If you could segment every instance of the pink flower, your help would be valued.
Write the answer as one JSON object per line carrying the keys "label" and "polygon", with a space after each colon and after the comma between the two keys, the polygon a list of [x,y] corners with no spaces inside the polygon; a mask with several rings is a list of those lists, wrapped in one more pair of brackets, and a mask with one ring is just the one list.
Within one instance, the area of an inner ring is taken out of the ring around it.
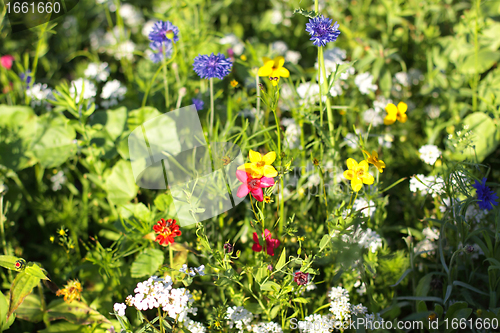
{"label": "pink flower", "polygon": [[[271,235],[271,232],[267,229],[266,228],[263,236],[265,240],[266,244],[266,250],[268,255],[273,256],[274,256],[274,250],[278,248],[281,242],[277,239],[273,239]],[[252,246],[252,250],[256,252],[260,252],[262,249],[262,247],[259,242],[258,236],[256,232],[254,232],[253,235],[254,245]]]}
{"label": "pink flower", "polygon": [[0,65],[5,68],[9,70],[11,69],[13,61],[14,61],[14,57],[10,55],[7,55],[0,57]]}
{"label": "pink flower", "polygon": [[236,170],[236,176],[243,184],[238,188],[237,193],[237,197],[241,198],[245,197],[250,192],[257,201],[262,202],[263,200],[263,193],[262,188],[270,187],[274,185],[274,179],[269,177],[253,178],[248,173],[243,170]]}

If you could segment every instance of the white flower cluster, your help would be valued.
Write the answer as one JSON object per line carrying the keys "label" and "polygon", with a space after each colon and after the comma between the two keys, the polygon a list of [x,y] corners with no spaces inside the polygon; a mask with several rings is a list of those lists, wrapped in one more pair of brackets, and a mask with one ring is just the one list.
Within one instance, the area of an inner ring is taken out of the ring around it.
{"label": "white flower cluster", "polygon": [[93,79],[99,82],[105,82],[108,78],[110,73],[109,72],[108,63],[104,62],[102,63],[89,63],[86,70],[84,72],[84,76],[89,79]]}
{"label": "white flower cluster", "polygon": [[290,149],[299,148],[300,144],[300,137],[301,131],[300,127],[295,121],[293,118],[284,118],[281,122],[284,127],[286,128],[285,131],[284,137],[285,141],[285,145]]}
{"label": "white flower cluster", "polygon": [[476,223],[480,223],[484,218],[487,214],[489,212],[485,209],[481,209],[472,204],[467,207],[467,209],[465,213],[465,220],[469,223],[473,222]]}
{"label": "white flower cluster", "polygon": [[357,280],[353,287],[357,288],[356,291],[356,293],[357,293],[361,296],[365,294],[367,289],[366,288],[366,284],[360,280]]}
{"label": "white flower cluster", "polygon": [[194,301],[189,291],[184,288],[172,288],[173,283],[172,280],[168,275],[165,279],[152,276],[148,280],[138,283],[136,288],[134,290],[135,294],[134,296],[130,295],[126,298],[126,305],[133,306],[139,310],[146,310],[161,307],[163,311],[165,311],[169,317],[181,322],[186,321],[188,313],[196,314],[198,308],[191,308],[190,305]]}
{"label": "white flower cluster", "polygon": [[354,81],[360,92],[365,95],[369,94],[369,93],[377,90],[378,86],[377,85],[372,83],[373,79],[373,77],[370,73],[366,72],[357,75]]}
{"label": "white flower cluster", "polygon": [[115,80],[107,82],[104,86],[100,95],[103,100],[101,103],[101,106],[106,109],[113,106],[117,105],[119,101],[123,100],[124,97],[127,91],[127,88],[121,85],[120,81],[115,79]]}
{"label": "white flower cluster", "polygon": [[201,323],[194,321],[187,317],[184,323],[185,328],[192,333],[206,333],[207,331],[207,329]]}
{"label": "white flower cluster", "polygon": [[298,321],[298,325],[300,332],[307,333],[327,333],[331,332],[332,328],[334,327],[335,323],[331,315],[312,314],[304,318],[304,321]]}
{"label": "white flower cluster", "polygon": [[232,34],[228,34],[219,40],[220,45],[230,44],[234,54],[238,56],[242,54],[244,50],[245,46],[239,39],[236,35]]}
{"label": "white flower cluster", "polygon": [[320,89],[318,84],[311,81],[299,84],[296,90],[301,100],[299,103],[303,106],[307,106],[310,105],[315,104],[320,101],[320,97],[319,95]]}
{"label": "white flower cluster", "polygon": [[120,14],[127,25],[133,28],[135,28],[143,24],[144,23],[144,19],[142,15],[137,8],[132,5],[127,3],[123,3],[120,7]]}
{"label": "white flower cluster", "polygon": [[332,287],[331,291],[328,294],[329,298],[331,299],[329,311],[333,313],[334,319],[336,321],[344,322],[349,320],[351,317],[351,307],[349,294],[347,290],[341,287]]}
{"label": "white flower cluster", "polygon": [[230,328],[234,328],[238,329],[240,333],[244,332],[245,329],[251,332],[252,328],[250,324],[254,317],[254,315],[243,307],[241,306],[235,306],[227,308],[225,319],[229,320],[226,322]]}
{"label": "white flower cluster", "polygon": [[92,100],[96,95],[97,90],[95,85],[87,79],[80,78],[71,82],[70,85],[69,90],[71,97],[75,99],[76,103],[79,103],[81,99],[86,100]]}
{"label": "white flower cluster", "polygon": [[30,87],[26,90],[26,95],[31,99],[31,103],[33,107],[37,106],[41,106],[43,101],[46,101],[51,95],[52,97],[52,89],[48,88],[47,84],[36,83]]}
{"label": "white flower cluster", "polygon": [[125,316],[125,311],[127,306],[123,303],[115,303],[114,306],[114,310],[117,314],[119,316]]}
{"label": "white flower cluster", "polygon": [[260,323],[257,325],[253,327],[253,332],[256,333],[283,333],[283,331],[279,324],[273,322],[270,322],[266,323]]}
{"label": "white flower cluster", "polygon": [[426,176],[419,174],[410,179],[410,191],[416,193],[418,189],[422,195],[426,196],[424,195],[431,194],[433,198],[444,193],[445,193],[444,187],[445,187],[444,181],[441,177],[437,176]]}
{"label": "white flower cluster", "polygon": [[416,244],[414,250],[416,254],[420,254],[422,256],[427,256],[428,254],[433,255],[438,246],[437,246],[436,242],[439,238],[439,231],[436,227],[431,228],[427,227],[422,231],[425,237],[423,240]]}
{"label": "white flower cluster", "polygon": [[192,267],[188,268],[187,264],[184,264],[181,269],[178,270],[181,272],[189,275],[192,277],[196,276],[196,274],[200,274],[198,275],[203,276],[205,275],[204,269],[205,271],[205,265],[202,265],[196,268],[197,267]]}
{"label": "white flower cluster", "polygon": [[437,146],[433,145],[423,145],[419,150],[421,160],[430,165],[434,165],[437,159],[440,157],[441,153]]}
{"label": "white flower cluster", "polygon": [[121,30],[119,26],[115,26],[112,31],[110,31],[104,34],[104,43],[98,42],[98,46],[103,46],[108,54],[114,56],[118,60],[124,59],[133,60],[134,54],[132,53],[136,50],[136,46],[128,37],[127,39],[128,34],[126,30]]}
{"label": "white flower cluster", "polygon": [[383,116],[385,113],[385,107],[393,101],[382,96],[377,96],[376,100],[373,103],[373,108],[366,110],[363,114],[363,119],[366,124],[370,124],[374,127],[376,127],[383,124]]}
{"label": "white flower cluster", "polygon": [[53,191],[57,191],[61,189],[63,184],[66,183],[67,178],[65,176],[63,171],[61,170],[50,178],[52,185],[51,187]]}
{"label": "white flower cluster", "polygon": [[375,204],[372,200],[368,201],[366,199],[362,198],[358,198],[353,202],[353,207],[354,211],[358,211],[362,209],[362,214],[366,217],[372,217],[374,214],[376,210]]}
{"label": "white flower cluster", "polygon": [[360,236],[358,242],[361,246],[367,249],[370,249],[371,252],[374,253],[378,250],[377,249],[382,247],[382,238],[374,231],[369,228],[365,231],[360,231]]}

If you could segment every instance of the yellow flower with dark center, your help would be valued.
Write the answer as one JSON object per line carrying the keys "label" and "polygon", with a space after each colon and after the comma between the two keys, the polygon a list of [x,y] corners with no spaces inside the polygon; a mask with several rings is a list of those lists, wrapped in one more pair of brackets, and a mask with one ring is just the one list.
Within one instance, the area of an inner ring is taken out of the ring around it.
{"label": "yellow flower with dark center", "polygon": [[264,196],[264,202],[269,204],[270,203],[274,202],[273,201],[270,196]]}
{"label": "yellow flower with dark center", "polygon": [[63,295],[64,297],[64,301],[69,304],[76,299],[76,300],[80,300],[81,293],[83,289],[82,288],[81,283],[77,280],[69,280],[67,284],[65,285],[63,289],[59,289],[56,293],[56,296],[60,296]]}
{"label": "yellow flower with dark center", "polygon": [[233,88],[234,88],[238,85],[238,81],[234,80],[233,79],[230,83]]}
{"label": "yellow flower with dark center", "polygon": [[275,60],[265,57],[263,57],[264,66],[260,67],[258,71],[258,75],[262,77],[267,77],[271,78],[272,85],[275,86],[277,85],[280,77],[289,77],[290,73],[287,69],[283,67],[285,60],[283,56],[279,56],[273,59]]}
{"label": "yellow flower with dark center", "polygon": [[238,170],[244,170],[251,175],[252,178],[260,178],[264,176],[272,178],[277,176],[278,174],[275,168],[271,164],[275,161],[276,157],[276,153],[274,151],[270,152],[263,156],[258,152],[256,152],[250,149],[249,154],[249,158],[251,163],[246,163],[238,167]]}
{"label": "yellow flower with dark center", "polygon": [[362,161],[358,164],[354,159],[350,158],[346,161],[348,170],[344,171],[343,176],[347,179],[351,181],[351,186],[354,191],[357,192],[362,188],[364,184],[370,185],[374,183],[374,178],[368,171],[369,166],[366,160]]}
{"label": "yellow flower with dark center", "polygon": [[404,123],[407,121],[407,117],[406,113],[407,109],[407,104],[403,102],[399,102],[397,106],[392,103],[389,103],[385,108],[385,109],[387,113],[386,117],[384,119],[384,123],[385,125],[389,125],[393,124],[397,120],[402,123]]}
{"label": "yellow flower with dark center", "polygon": [[383,168],[387,167],[386,166],[384,162],[378,158],[378,153],[374,150],[372,150],[372,154],[368,153],[367,151],[363,150],[364,153],[368,155],[367,162],[372,164],[376,166],[380,173],[383,173]]}

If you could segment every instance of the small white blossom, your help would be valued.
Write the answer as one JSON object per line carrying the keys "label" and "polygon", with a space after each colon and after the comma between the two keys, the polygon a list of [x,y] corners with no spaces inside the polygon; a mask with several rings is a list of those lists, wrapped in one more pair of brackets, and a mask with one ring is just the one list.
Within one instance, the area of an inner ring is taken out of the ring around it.
{"label": "small white blossom", "polygon": [[437,159],[440,157],[441,153],[437,146],[433,145],[423,145],[419,150],[421,160],[430,165],[434,165]]}
{"label": "small white blossom", "polygon": [[239,55],[238,56],[242,54],[244,50],[244,44],[233,34],[228,34],[219,40],[220,45],[230,44],[233,51],[235,55]]}
{"label": "small white blossom", "polygon": [[50,178],[50,179],[52,183],[52,189],[53,191],[57,191],[61,189],[63,184],[66,183],[66,178],[63,171],[61,170],[56,174]]}
{"label": "small white blossom", "polygon": [[97,81],[103,82],[107,80],[109,76],[109,72],[108,63],[104,62],[102,63],[89,63],[86,70],[84,72],[84,76],[89,79],[94,79]]}
{"label": "small white blossom", "polygon": [[270,322],[266,323],[260,323],[256,326],[254,326],[252,332],[257,333],[283,333],[283,331],[279,324],[273,322]]}
{"label": "small white blossom", "polygon": [[363,120],[364,120],[366,124],[372,124],[372,127],[376,127],[384,123],[383,117],[381,116],[380,112],[378,112],[374,109],[370,108],[363,113]]}
{"label": "small white blossom", "polygon": [[123,100],[124,97],[127,91],[126,87],[122,86],[119,80],[114,80],[112,81],[108,81],[104,86],[102,90],[101,97],[104,101],[102,103],[102,107],[107,108],[117,105],[119,101]]}
{"label": "small white blossom", "polygon": [[125,316],[125,311],[127,306],[123,303],[115,303],[114,306],[114,310],[117,314],[119,316]]}
{"label": "small white blossom", "polygon": [[271,44],[271,51],[276,53],[280,55],[284,55],[288,50],[288,48],[287,44],[283,41],[276,41]]}
{"label": "small white blossom", "polygon": [[285,60],[289,62],[294,64],[298,64],[298,63],[301,58],[301,53],[297,51],[289,50],[285,52]]}
{"label": "small white blossom", "polygon": [[185,328],[192,333],[206,333],[207,331],[207,329],[201,323],[194,321],[187,317],[184,323]]}
{"label": "small white blossom", "polygon": [[132,5],[128,3],[122,3],[120,7],[120,14],[122,17],[125,23],[126,24],[131,27],[137,27],[143,24],[144,23],[144,19],[141,13]]}
{"label": "small white blossom", "polygon": [[48,99],[52,96],[52,90],[46,86],[48,85],[46,84],[36,83],[30,87],[26,90],[26,94],[29,98],[30,96],[32,106],[40,106]]}
{"label": "small white blossom", "polygon": [[254,315],[243,307],[242,306],[234,307],[228,307],[226,314],[225,319],[227,319],[227,324],[230,328],[234,328],[238,329],[240,333],[244,332],[245,330],[252,331],[252,328],[250,324],[254,317]]}
{"label": "small white blossom", "polygon": [[367,73],[362,73],[357,75],[355,78],[355,83],[358,88],[362,94],[366,95],[373,91],[377,90],[378,86],[372,83],[373,79],[373,77],[370,73],[366,72]]}
{"label": "small white blossom", "polygon": [[71,82],[69,90],[71,97],[75,99],[76,103],[80,103],[80,99],[88,100],[86,99],[93,99],[96,95],[97,90],[94,84],[88,80],[80,78],[76,80]]}

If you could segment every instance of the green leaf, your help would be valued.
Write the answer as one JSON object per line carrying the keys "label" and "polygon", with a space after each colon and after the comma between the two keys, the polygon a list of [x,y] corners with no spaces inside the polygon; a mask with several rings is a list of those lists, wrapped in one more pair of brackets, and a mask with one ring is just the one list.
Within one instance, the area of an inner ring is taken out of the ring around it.
{"label": "green leaf", "polygon": [[77,145],[72,141],[77,137],[73,127],[69,125],[69,120],[66,118],[56,113],[47,113],[39,117],[36,130],[34,136],[32,151],[33,155],[37,158],[42,166],[46,168],[56,167],[64,163],[69,158],[75,155],[77,151]]}
{"label": "green leaf", "polygon": [[40,278],[33,276],[29,275],[26,271],[22,271],[17,275],[12,284],[10,290],[10,295],[9,310],[6,317],[8,317],[16,310],[23,301],[26,296],[31,293],[32,289],[40,283]]}
{"label": "green leaf", "polygon": [[272,281],[266,281],[265,283],[261,285],[261,290],[268,291],[274,291],[278,292],[281,288],[280,285]]}
{"label": "green leaf", "polygon": [[51,326],[43,330],[38,331],[38,333],[84,333],[88,332],[87,326],[83,326],[79,324],[74,324],[66,322],[60,322],[58,323],[52,324]]}
{"label": "green leaf", "polygon": [[21,319],[37,323],[43,320],[43,315],[41,302],[39,295],[29,294],[24,300],[22,304],[17,308],[16,312],[16,316]]}
{"label": "green leaf", "polygon": [[156,108],[150,107],[143,107],[129,112],[129,117],[127,121],[128,127],[128,129],[132,131],[133,130],[138,126],[142,125],[144,122],[150,119],[161,115],[161,114]]}
{"label": "green leaf", "polygon": [[430,289],[431,280],[434,273],[429,273],[420,279],[415,291],[415,295],[418,296],[427,296],[427,294]]}
{"label": "green leaf", "polygon": [[82,325],[87,325],[92,324],[96,322],[109,322],[109,320],[100,313],[82,302],[75,300],[68,304],[63,299],[58,299],[53,301],[48,305],[47,310],[47,319],[50,321],[61,319],[63,319],[72,323]]}
{"label": "green leaf", "polygon": [[398,285],[407,275],[413,271],[413,269],[409,268],[411,269],[407,269],[398,280],[395,284],[391,285],[390,286],[390,287],[394,287]]}
{"label": "green leaf", "polygon": [[476,288],[466,283],[459,281],[454,281],[453,284],[454,285],[460,286],[468,289],[477,293],[484,295],[489,296],[489,293],[483,292]]}
{"label": "green leaf", "polygon": [[[3,294],[4,293],[0,292],[0,331],[1,333],[2,329],[7,329],[3,327],[6,326],[8,322],[4,321],[6,320],[9,307],[9,305],[7,299]],[[14,318],[14,316],[11,317]]]}
{"label": "green leaf", "polygon": [[146,276],[150,276],[154,274],[163,263],[164,259],[164,255],[163,251],[156,249],[148,248],[142,253],[137,256],[136,260],[132,263],[131,270],[131,274],[132,278],[136,278]]}
{"label": "green leaf", "polygon": [[477,57],[477,62],[476,59],[476,55],[473,53],[466,57],[465,60],[458,68],[459,71],[464,74],[480,74],[486,71],[492,67],[500,58],[500,52],[496,51],[492,51],[488,49],[484,49],[479,51]]}
{"label": "green leaf", "polygon": [[126,204],[137,195],[137,188],[130,163],[121,159],[120,161],[116,163],[112,169],[110,174],[106,178],[104,184],[107,190],[108,194],[108,199],[115,204]]}
{"label": "green leaf", "polygon": [[44,273],[40,267],[36,264],[31,262],[29,262],[26,267],[25,272],[31,276],[37,277],[37,278],[45,280],[50,280]]}
{"label": "green leaf", "polygon": [[330,235],[327,234],[323,236],[320,242],[319,247],[320,248],[319,252],[322,252],[326,246],[330,243],[330,239],[331,239]]}
{"label": "green leaf", "polygon": [[496,129],[493,119],[486,114],[481,112],[476,112],[469,115],[463,120],[463,124],[469,127],[467,131],[471,131],[472,135],[471,138],[475,147],[475,153],[472,148],[468,148],[455,152],[452,156],[453,159],[462,161],[466,158],[475,162],[476,153],[478,162],[480,163],[490,154],[495,150],[499,143],[499,136],[500,132]]}
{"label": "green leaf", "polygon": [[89,122],[90,125],[101,124],[103,127],[103,129],[108,135],[111,140],[114,141],[122,134],[125,129],[126,124],[127,120],[127,110],[124,106],[114,110],[98,111],[93,114],[92,118]]}
{"label": "green leaf", "polygon": [[155,198],[154,203],[158,210],[162,212],[166,212],[169,208],[170,206],[173,202],[172,196],[168,194],[164,193],[162,193]]}
{"label": "green leaf", "polygon": [[283,248],[283,249],[277,264],[276,265],[276,270],[278,271],[282,269],[285,266],[286,262],[286,248]]}
{"label": "green leaf", "polygon": [[15,265],[16,261],[22,259],[14,256],[2,255],[0,255],[0,266],[12,270],[16,270],[16,269]]}
{"label": "green leaf", "polygon": [[302,297],[298,297],[291,300],[294,302],[301,303],[307,304],[309,301],[306,299]]}

